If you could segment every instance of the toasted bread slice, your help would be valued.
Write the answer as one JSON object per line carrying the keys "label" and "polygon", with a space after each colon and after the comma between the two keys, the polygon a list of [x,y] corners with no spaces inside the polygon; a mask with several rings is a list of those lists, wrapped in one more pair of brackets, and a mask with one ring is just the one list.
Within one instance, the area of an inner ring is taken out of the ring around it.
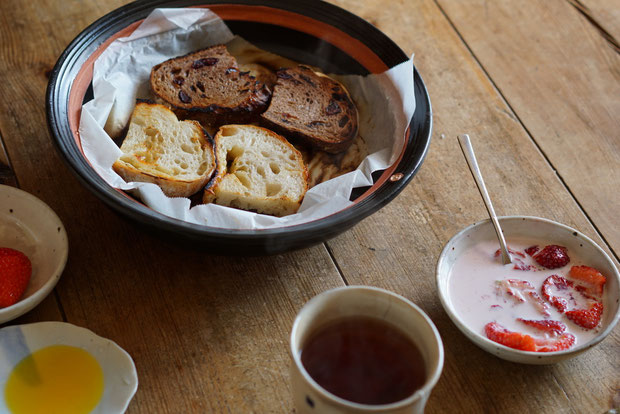
{"label": "toasted bread slice", "polygon": [[261,122],[266,126],[288,137],[297,138],[306,144],[323,151],[331,153],[338,153],[346,150],[353,141],[358,131],[358,113],[355,105],[343,85],[325,75],[317,73],[308,67],[300,65],[295,68],[283,69],[277,72],[277,82],[274,88],[271,101],[267,111],[261,115]]}
{"label": "toasted bread slice", "polygon": [[149,182],[158,185],[168,197],[187,197],[201,190],[210,179],[217,166],[212,141],[197,121],[179,121],[174,113],[163,105],[141,102],[136,105],[130,120],[127,134],[120,148],[123,153],[111,167],[126,181]]}
{"label": "toasted bread slice", "polygon": [[218,161],[217,173],[205,190],[203,198],[204,203],[214,202],[221,205],[278,216],[293,214],[297,211],[307,190],[308,172],[301,155],[286,139],[267,129],[251,125],[225,125],[220,128],[215,138],[216,157]]}
{"label": "toasted bread slice", "polygon": [[187,55],[170,59],[157,65],[152,68],[150,78],[151,88],[155,95],[171,105],[180,118],[190,118],[208,122],[245,122],[266,110],[271,94],[270,89],[249,73],[240,71],[234,57],[230,55],[224,45],[216,45]]}

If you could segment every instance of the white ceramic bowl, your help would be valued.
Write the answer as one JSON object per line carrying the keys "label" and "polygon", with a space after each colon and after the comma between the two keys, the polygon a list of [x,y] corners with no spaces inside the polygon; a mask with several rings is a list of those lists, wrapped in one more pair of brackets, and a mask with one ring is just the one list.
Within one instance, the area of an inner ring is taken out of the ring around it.
{"label": "white ceramic bowl", "polygon": [[21,251],[30,259],[33,268],[31,279],[25,292],[20,301],[11,306],[0,309],[0,324],[9,321],[29,311],[39,304],[52,290],[58,281],[65,266],[68,254],[68,242],[65,229],[61,221],[52,209],[36,197],[24,191],[10,186],[0,185],[0,247],[8,247]]}
{"label": "white ceramic bowl", "polygon": [[607,278],[604,296],[605,307],[603,312],[600,330],[596,336],[589,341],[564,351],[548,352],[532,352],[516,350],[492,341],[487,338],[480,332],[475,331],[465,324],[455,309],[449,294],[452,270],[456,260],[465,250],[483,240],[496,240],[496,235],[489,219],[471,225],[454,236],[446,245],[439,258],[436,272],[438,292],[442,305],[455,325],[471,340],[481,348],[503,359],[519,363],[534,364],[552,364],[575,356],[595,346],[609,334],[620,318],[620,275],[614,263],[604,251],[592,240],[578,231],[562,224],[544,218],[521,216],[499,217],[500,223],[505,236],[508,240],[512,237],[528,237],[546,240],[551,244],[564,245],[571,252],[577,253],[588,265],[601,271]]}
{"label": "white ceramic bowl", "polygon": [[[130,355],[113,341],[99,336],[87,329],[63,322],[40,322],[28,324],[8,326],[0,329],[0,389],[5,391],[0,394],[0,413],[9,413],[8,391],[7,384],[16,366],[23,363],[26,358],[49,347],[64,346],[74,347],[84,351],[94,359],[102,372],[102,386],[101,395],[98,401],[94,400],[90,402],[96,404],[90,414],[119,414],[125,412],[138,387],[138,379],[135,365]],[[64,361],[62,372],[58,373],[49,371],[50,364],[42,363],[45,358],[38,358],[43,378],[36,388],[26,386],[23,394],[12,395],[14,401],[30,397],[36,399],[32,402],[35,406],[42,403],[40,396],[54,388],[54,379],[71,383],[92,371],[78,368],[77,364],[68,364],[66,357],[56,355],[53,362]],[[66,400],[75,397],[75,389],[73,394],[69,394],[70,398],[64,397],[53,402],[45,400],[46,412],[64,412],[70,408],[65,406]],[[97,392],[86,385],[79,393],[83,397]],[[22,372],[19,383],[28,383],[27,379],[32,370],[26,369],[26,374]],[[33,406],[26,408],[22,406],[22,413],[27,409],[33,412],[42,412]],[[72,389],[65,392],[70,393]]]}

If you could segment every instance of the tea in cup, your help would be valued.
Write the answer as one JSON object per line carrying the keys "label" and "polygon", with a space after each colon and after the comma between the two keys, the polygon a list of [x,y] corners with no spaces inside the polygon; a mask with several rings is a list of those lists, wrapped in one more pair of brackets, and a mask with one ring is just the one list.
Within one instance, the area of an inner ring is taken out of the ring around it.
{"label": "tea in cup", "polygon": [[441,373],[443,362],[443,348],[440,336],[432,322],[424,312],[408,300],[394,293],[379,288],[360,286],[353,286],[333,289],[320,294],[306,303],[297,316],[291,334],[291,352],[293,361],[291,374],[294,400],[297,411],[301,413],[360,413],[371,412],[394,413],[422,413],[426,402]]}

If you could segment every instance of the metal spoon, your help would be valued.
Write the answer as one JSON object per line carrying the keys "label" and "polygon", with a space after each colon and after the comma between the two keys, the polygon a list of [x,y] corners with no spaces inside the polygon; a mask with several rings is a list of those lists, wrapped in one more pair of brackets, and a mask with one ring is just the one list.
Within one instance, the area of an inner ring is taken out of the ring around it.
{"label": "metal spoon", "polygon": [[504,265],[507,264],[512,263],[511,257],[508,251],[504,237],[486,188],[479,168],[476,159],[470,139],[467,134],[458,135],[458,140],[463,153],[480,193],[481,194],[495,230],[499,241],[501,252],[502,261]]}

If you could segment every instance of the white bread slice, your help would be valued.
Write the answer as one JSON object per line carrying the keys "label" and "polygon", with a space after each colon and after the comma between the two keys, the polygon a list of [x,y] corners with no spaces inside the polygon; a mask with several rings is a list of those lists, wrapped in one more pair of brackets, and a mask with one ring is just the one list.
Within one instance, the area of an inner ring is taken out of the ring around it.
{"label": "white bread slice", "polygon": [[215,136],[216,157],[218,161],[217,173],[204,191],[203,203],[215,202],[216,204],[278,216],[293,214],[297,211],[307,190],[308,173],[301,154],[286,139],[267,129],[251,125],[223,125]]}
{"label": "white bread slice", "polygon": [[174,113],[163,105],[141,102],[136,105],[131,117],[127,135],[120,148],[123,153],[111,167],[126,181],[149,182],[159,185],[163,192],[170,197],[187,197],[201,190],[211,178],[216,166],[213,144],[197,121],[179,121]]}

